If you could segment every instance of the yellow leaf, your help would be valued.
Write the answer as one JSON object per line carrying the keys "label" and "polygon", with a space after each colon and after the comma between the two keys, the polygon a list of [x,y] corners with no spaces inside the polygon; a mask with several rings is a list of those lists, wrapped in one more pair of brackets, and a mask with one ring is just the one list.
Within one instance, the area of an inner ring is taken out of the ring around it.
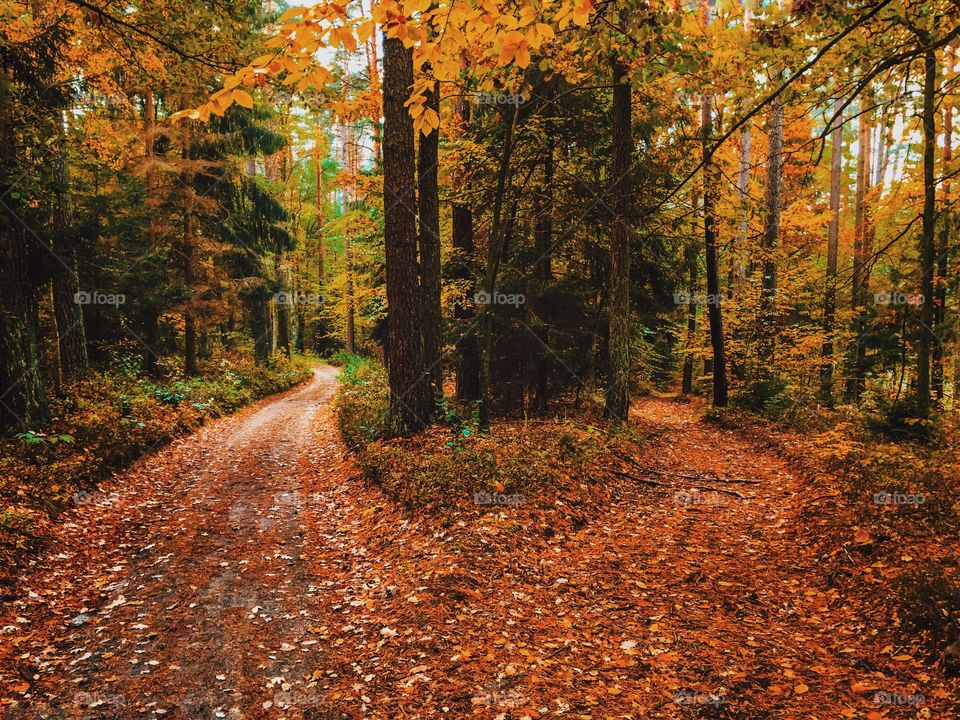
{"label": "yellow leaf", "polygon": [[372,20],[366,20],[361,22],[357,29],[357,39],[361,42],[366,42],[373,34],[375,25]]}
{"label": "yellow leaf", "polygon": [[306,7],[292,7],[285,12],[278,18],[277,22],[282,23],[303,15],[306,10]]}
{"label": "yellow leaf", "polygon": [[238,88],[233,91],[231,96],[233,101],[242,107],[249,109],[252,109],[254,105],[253,97],[246,91]]}
{"label": "yellow leaf", "polygon": [[340,27],[338,33],[341,42],[346,49],[350,51],[355,51],[357,48],[357,42],[350,28],[346,27]]}
{"label": "yellow leaf", "polygon": [[794,692],[799,695],[806,693],[810,688],[805,684],[799,684],[794,688]]}

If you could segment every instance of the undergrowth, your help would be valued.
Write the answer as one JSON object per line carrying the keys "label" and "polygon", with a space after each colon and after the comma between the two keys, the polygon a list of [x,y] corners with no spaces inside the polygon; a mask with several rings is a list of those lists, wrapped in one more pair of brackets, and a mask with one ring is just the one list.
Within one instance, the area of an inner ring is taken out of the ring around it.
{"label": "undergrowth", "polygon": [[384,369],[377,361],[355,357],[343,359],[337,406],[339,426],[346,443],[353,449],[366,476],[380,485],[387,494],[405,507],[437,510],[471,506],[501,509],[533,502],[547,502],[557,492],[594,482],[599,459],[608,453],[610,445],[620,440],[597,427],[564,421],[495,421],[488,432],[480,431],[476,404],[458,404],[445,399],[437,405],[437,423],[413,438],[384,438],[390,397]]}

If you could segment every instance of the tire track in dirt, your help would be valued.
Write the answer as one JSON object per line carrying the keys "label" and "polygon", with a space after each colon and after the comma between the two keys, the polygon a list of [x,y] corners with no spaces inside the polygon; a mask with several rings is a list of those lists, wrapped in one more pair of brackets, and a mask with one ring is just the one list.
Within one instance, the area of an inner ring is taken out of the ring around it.
{"label": "tire track in dirt", "polygon": [[[303,528],[312,502],[301,490],[301,477],[320,472],[312,425],[318,409],[328,404],[335,389],[335,369],[317,368],[309,384],[217,422],[141,461],[100,489],[112,502],[91,508],[63,527],[63,533],[83,536],[86,546],[73,548],[78,555],[98,547],[107,551],[102,558],[91,553],[82,577],[58,591],[75,591],[91,600],[72,617],[48,618],[44,630],[56,636],[52,644],[25,665],[41,674],[30,701],[10,717],[255,717],[275,706],[323,707],[320,699],[301,689],[303,677],[313,671],[318,642],[310,639],[311,609],[319,594],[307,570]],[[149,489],[140,484],[144,476],[158,479]]]}

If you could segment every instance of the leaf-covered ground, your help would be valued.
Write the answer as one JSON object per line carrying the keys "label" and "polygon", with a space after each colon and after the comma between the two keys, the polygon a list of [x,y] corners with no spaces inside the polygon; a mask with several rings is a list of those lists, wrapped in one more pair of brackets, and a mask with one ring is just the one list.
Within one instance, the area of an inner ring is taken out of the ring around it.
{"label": "leaf-covered ground", "polygon": [[[406,512],[360,475],[338,438],[330,404],[336,371],[323,367],[312,383],[213,423],[123,472],[59,527],[52,549],[22,576],[20,598],[2,608],[0,717],[21,718],[569,718],[951,718],[958,714],[957,687],[897,642],[893,628],[876,625],[876,605],[869,602],[867,568],[898,561],[864,553],[872,539],[861,536],[842,549],[843,561],[824,552],[823,529],[810,517],[811,478],[788,460],[741,433],[701,421],[694,405],[659,399],[639,400],[635,409],[639,455],[609,458],[609,466],[597,466],[598,486],[575,486],[519,504],[441,515]],[[837,561],[864,571],[852,574],[850,591],[837,581]]]}

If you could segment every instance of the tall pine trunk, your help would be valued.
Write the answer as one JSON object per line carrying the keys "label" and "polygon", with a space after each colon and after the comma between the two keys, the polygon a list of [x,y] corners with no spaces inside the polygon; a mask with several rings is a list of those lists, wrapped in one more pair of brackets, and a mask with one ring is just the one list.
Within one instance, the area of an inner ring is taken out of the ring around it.
{"label": "tall pine trunk", "polygon": [[688,253],[689,274],[688,285],[687,308],[686,349],[682,371],[682,383],[681,388],[682,394],[687,395],[691,394],[693,390],[693,381],[694,359],[692,349],[696,341],[697,310],[698,274],[698,253],[694,250]]}
{"label": "tall pine trunk", "polygon": [[[153,89],[149,88],[145,91],[144,106],[144,129],[145,179],[146,208],[149,214],[147,230],[148,247],[156,248],[157,230],[155,215],[157,207],[155,153],[155,105]],[[159,325],[159,310],[149,303],[145,305],[142,318],[142,334],[144,346],[144,369],[150,375],[156,377],[159,370],[158,362],[159,355],[156,349],[159,341],[160,330]]]}
{"label": "tall pine trunk", "polygon": [[[484,278],[484,291],[489,299],[494,295],[499,263],[504,254],[506,234],[503,219],[503,204],[512,191],[512,180],[511,159],[514,143],[514,136],[519,113],[519,105],[514,105],[512,116],[502,115],[504,134],[493,204],[492,219],[487,246],[487,261]],[[493,304],[482,305],[480,316],[481,330],[480,396],[479,417],[481,428],[488,429],[491,415],[491,372],[493,345]]]}
{"label": "tall pine trunk", "polygon": [[[533,271],[533,277],[536,282],[537,295],[532,306],[542,320],[549,311],[548,303],[544,301],[543,297],[553,276],[551,257],[553,238],[553,225],[552,220],[554,200],[553,193],[554,171],[554,143],[548,127],[548,138],[543,159],[543,174],[542,189],[536,193],[533,200],[534,216],[534,250],[536,261]],[[549,399],[549,373],[551,365],[547,351],[538,340],[533,359],[533,374],[530,407],[531,414],[542,414],[546,411]],[[549,328],[545,333],[544,344],[549,347],[551,343]]]}
{"label": "tall pine trunk", "polygon": [[[945,180],[942,193],[944,211],[938,240],[937,255],[937,275],[934,293],[935,302],[934,315],[934,326],[936,330],[935,343],[933,348],[932,389],[938,403],[942,403],[944,396],[944,350],[947,339],[945,326],[949,260],[950,252],[950,236],[952,228],[952,214],[949,210],[951,183]],[[953,109],[947,102],[943,104],[943,147],[942,166],[946,175],[953,161],[952,141],[953,119]],[[948,81],[953,73],[953,64],[952,51],[948,51],[946,67],[946,76]]]}
{"label": "tall pine trunk", "polygon": [[712,350],[713,401],[714,407],[725,407],[728,402],[728,383],[726,369],[726,356],[722,322],[716,228],[715,193],[719,185],[719,173],[711,154],[712,128],[711,97],[705,94],[702,100],[701,116],[703,152],[704,158],[703,176],[704,180],[703,199],[706,285],[707,284],[708,315]]}
{"label": "tall pine trunk", "polygon": [[[438,169],[439,129],[434,129],[428,134],[420,137],[417,171],[419,217],[420,274],[424,352],[424,362],[430,377],[433,395],[438,398],[443,394],[442,381],[443,374],[441,344],[441,317],[439,197],[438,190]],[[436,88],[427,94],[426,107],[439,113],[439,98]]]}
{"label": "tall pine trunk", "polygon": [[390,389],[390,429],[396,435],[410,435],[425,427],[431,414],[432,400],[429,377],[424,371],[420,322],[420,290],[418,281],[414,134],[412,118],[404,104],[409,97],[413,83],[412,49],[404,48],[401,39],[384,37],[384,129],[383,146],[386,280],[388,311],[388,373]]}
{"label": "tall pine trunk", "polygon": [[921,279],[921,290],[922,296],[920,338],[918,351],[917,388],[918,409],[922,417],[929,416],[931,383],[930,372],[930,356],[933,339],[932,327],[933,323],[934,274],[937,266],[935,239],[935,183],[934,179],[936,134],[935,119],[935,98],[937,79],[936,57],[934,50],[928,50],[924,55],[923,118],[923,183],[924,197],[920,254],[922,274]]}
{"label": "tall pine trunk", "polygon": [[[31,236],[25,233],[16,211],[24,201],[16,193],[11,181],[23,171],[19,164],[16,121],[12,115],[13,103],[8,96],[0,100],[0,197],[6,198],[0,205],[0,359],[0,428],[4,431],[40,430],[48,419],[47,395],[42,373],[38,334],[37,288],[30,271],[31,260],[42,250]],[[9,94],[13,79],[5,73],[0,78],[5,84],[2,93]]]}
{"label": "tall pine trunk", "polygon": [[[455,253],[452,278],[462,282],[465,300],[456,302],[453,310],[455,319],[465,326],[457,344],[456,396],[458,400],[474,401],[480,398],[480,361],[478,341],[474,319],[476,315],[473,297],[476,290],[476,267],[474,255],[473,212],[468,202],[454,202],[452,209],[452,243]],[[462,120],[469,128],[470,118],[470,104],[465,100],[459,100],[457,107]]]}
{"label": "tall pine trunk", "polygon": [[[277,337],[278,347],[286,356],[290,358],[290,302],[277,302]],[[287,297],[294,297],[289,293],[290,287],[290,276],[289,271],[285,266],[284,254],[280,253],[276,258],[275,262],[277,273],[278,284]]]}
{"label": "tall pine trunk", "polygon": [[769,368],[774,358],[778,325],[777,318],[777,267],[776,256],[779,240],[782,202],[783,160],[783,104],[779,100],[770,111],[769,122],[766,187],[765,192],[765,223],[762,241],[763,270],[757,349],[759,366]]}
{"label": "tall pine trunk", "polygon": [[324,224],[324,203],[323,170],[322,165],[324,144],[319,118],[314,129],[314,139],[313,156],[315,167],[315,181],[316,185],[315,200],[317,231],[317,271],[318,275],[317,286],[317,292],[321,297],[324,291],[325,267]]}
{"label": "tall pine trunk", "polygon": [[52,282],[54,314],[56,320],[61,372],[62,379],[66,380],[87,367],[88,363],[82,305],[77,302],[76,294],[80,291],[77,270],[77,255],[73,224],[70,184],[67,135],[67,115],[65,111],[63,116],[57,120],[58,147],[55,159],[56,186],[56,198],[54,214],[54,227],[53,250],[59,260],[53,264]]}
{"label": "tall pine trunk", "polygon": [[835,126],[832,132],[832,149],[830,183],[830,220],[828,232],[827,265],[822,328],[825,337],[821,353],[823,362],[820,375],[821,387],[821,401],[828,405],[832,405],[834,340],[833,334],[835,325],[840,204],[840,179],[842,159],[842,101],[838,99],[835,103]]}
{"label": "tall pine trunk", "polygon": [[184,371],[186,375],[198,375],[196,321],[192,296],[195,282],[194,261],[195,232],[194,221],[195,190],[193,186],[193,177],[191,144],[192,140],[189,120],[182,120],[181,124],[182,158],[181,181],[183,194],[182,201],[182,217],[183,227],[179,250],[182,278],[188,296],[185,302],[183,313],[184,333]]}
{"label": "tall pine trunk", "polygon": [[854,319],[854,335],[853,344],[849,352],[849,371],[846,394],[847,400],[858,402],[865,388],[866,360],[866,350],[863,338],[866,328],[866,307],[869,284],[868,275],[868,256],[869,218],[868,195],[872,177],[871,168],[872,128],[869,115],[862,111],[859,119],[858,140],[857,184],[855,200],[855,228],[851,301]]}
{"label": "tall pine trunk", "polygon": [[605,410],[605,416],[615,422],[627,421],[630,399],[630,230],[628,225],[630,209],[630,178],[632,159],[632,115],[631,85],[627,77],[627,67],[618,57],[611,61],[613,76],[611,171],[611,182],[608,190],[609,204],[614,213],[610,244],[610,281],[608,317],[609,325],[608,351],[609,355]]}

